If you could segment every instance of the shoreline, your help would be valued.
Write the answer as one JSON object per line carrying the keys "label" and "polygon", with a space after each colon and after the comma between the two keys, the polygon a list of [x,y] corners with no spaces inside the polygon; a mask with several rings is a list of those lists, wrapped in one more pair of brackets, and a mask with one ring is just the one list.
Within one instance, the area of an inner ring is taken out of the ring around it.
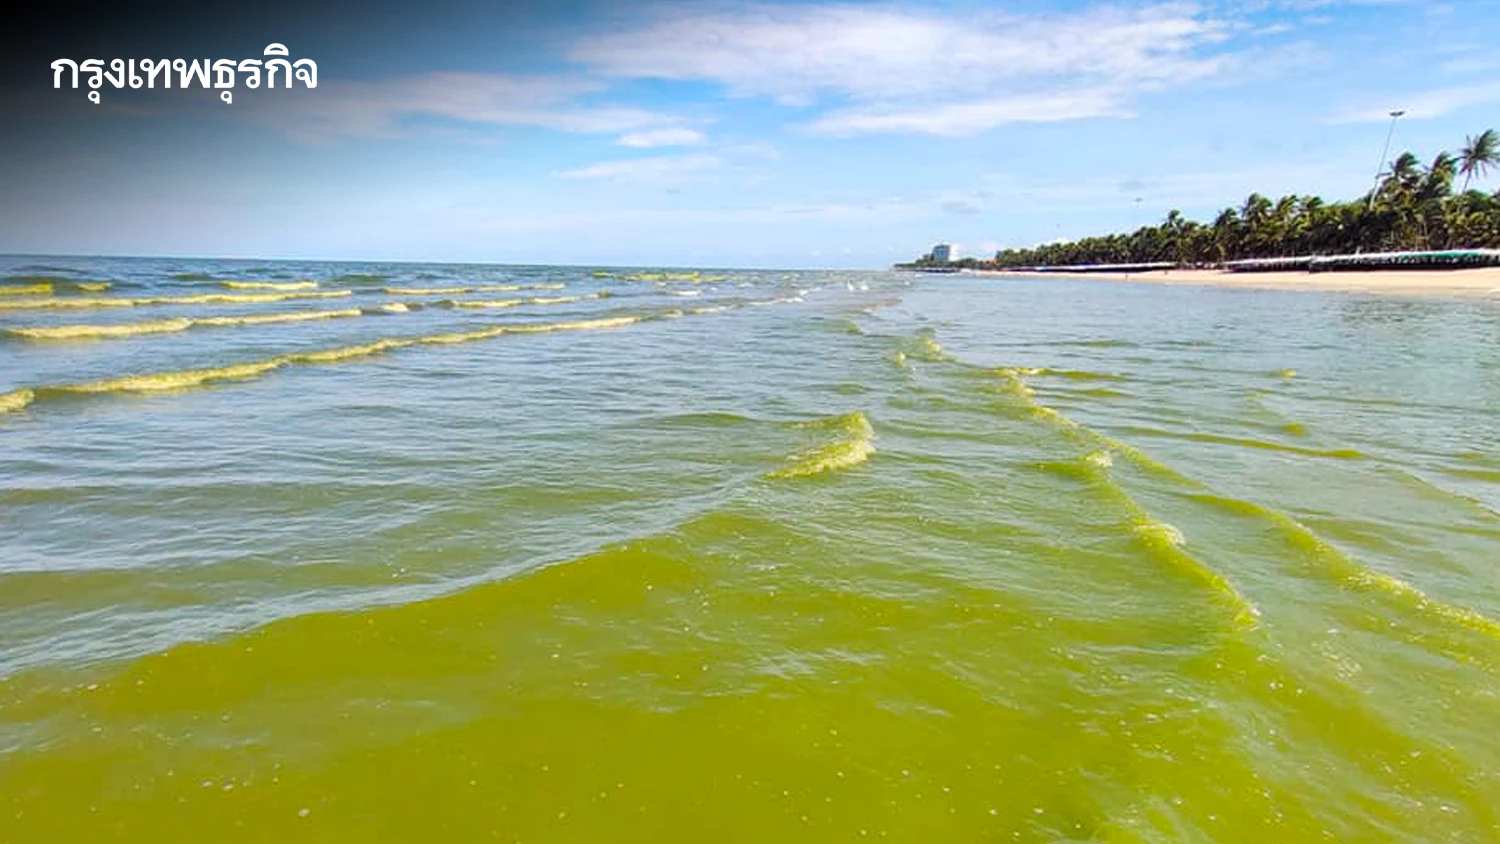
{"label": "shoreline", "polygon": [[1338,291],[1424,296],[1500,297],[1500,266],[1468,269],[1434,270],[1393,270],[1308,272],[1270,272],[1234,273],[1221,270],[1167,270],[1132,273],[1084,273],[989,270],[963,270],[961,274],[1034,278],[1092,279],[1104,281],[1209,286],[1254,289]]}

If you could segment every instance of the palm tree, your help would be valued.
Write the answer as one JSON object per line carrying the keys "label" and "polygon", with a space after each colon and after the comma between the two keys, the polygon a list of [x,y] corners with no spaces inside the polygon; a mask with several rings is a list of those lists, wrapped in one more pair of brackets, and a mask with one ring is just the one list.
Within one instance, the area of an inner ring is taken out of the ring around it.
{"label": "palm tree", "polygon": [[[1474,247],[1500,248],[1500,191],[1468,190],[1471,179],[1500,169],[1500,132],[1490,130],[1468,139],[1460,154],[1438,153],[1426,167],[1411,152],[1400,155],[1383,170],[1374,190],[1355,201],[1325,203],[1317,197],[1292,195],[1273,200],[1259,193],[1250,194],[1241,205],[1224,209],[1208,224],[1193,222],[1174,209],[1158,226],[1141,226],[1138,230],[1000,253],[1002,265],[1054,265],[1171,260],[1192,264],[1291,254],[1355,253],[1388,249]],[[1452,192],[1461,174],[1465,191]]]}
{"label": "palm tree", "polygon": [[1450,153],[1443,151],[1438,154],[1422,176],[1418,191],[1418,198],[1425,202],[1449,195],[1458,164]]}
{"label": "palm tree", "polygon": [[1232,208],[1225,208],[1215,219],[1212,226],[1215,252],[1219,263],[1239,257],[1237,232],[1239,220],[1236,210]]}
{"label": "palm tree", "polygon": [[1306,196],[1301,198],[1295,215],[1295,242],[1297,246],[1297,255],[1302,253],[1315,254],[1320,250],[1319,236],[1326,227],[1326,209],[1322,199],[1316,196]]}
{"label": "palm tree", "polygon": [[1414,190],[1421,178],[1423,172],[1419,159],[1410,152],[1404,152],[1398,158],[1391,162],[1389,174],[1381,186],[1382,192],[1400,191],[1407,192]]}
{"label": "palm tree", "polygon": [[1476,137],[1468,137],[1459,154],[1458,173],[1464,175],[1463,192],[1467,192],[1470,179],[1477,174],[1482,178],[1491,167],[1500,166],[1500,135],[1493,129],[1488,129]]}
{"label": "palm tree", "polygon": [[1240,214],[1244,230],[1242,246],[1247,257],[1267,257],[1265,248],[1271,246],[1272,236],[1268,231],[1268,223],[1272,208],[1271,200],[1258,193],[1252,193],[1244,202]]}
{"label": "palm tree", "polygon": [[1441,241],[1447,241],[1444,213],[1444,206],[1450,194],[1458,163],[1450,153],[1442,150],[1421,174],[1414,193],[1408,198],[1411,204],[1409,212],[1415,219],[1425,247],[1430,249],[1437,245],[1434,241],[1434,229],[1438,230]]}

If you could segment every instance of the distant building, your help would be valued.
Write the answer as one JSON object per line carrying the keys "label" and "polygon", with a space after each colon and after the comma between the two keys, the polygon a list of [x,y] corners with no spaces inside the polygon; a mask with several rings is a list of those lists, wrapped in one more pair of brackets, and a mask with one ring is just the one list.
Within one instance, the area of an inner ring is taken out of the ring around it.
{"label": "distant building", "polygon": [[935,263],[946,263],[950,261],[951,257],[951,246],[948,244],[936,244],[931,251],[931,260]]}

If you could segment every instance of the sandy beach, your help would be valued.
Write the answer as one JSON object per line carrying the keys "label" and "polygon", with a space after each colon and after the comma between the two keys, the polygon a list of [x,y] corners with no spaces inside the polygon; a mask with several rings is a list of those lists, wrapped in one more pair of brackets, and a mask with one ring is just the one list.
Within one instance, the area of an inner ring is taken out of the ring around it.
{"label": "sandy beach", "polygon": [[1467,296],[1500,296],[1500,268],[1489,267],[1474,269],[1450,270],[1404,270],[1309,273],[1299,272],[1232,273],[1218,270],[1174,270],[1124,274],[1094,273],[1036,273],[989,271],[966,271],[974,274],[1077,278],[1101,280],[1250,288],[1331,290],[1410,295]]}

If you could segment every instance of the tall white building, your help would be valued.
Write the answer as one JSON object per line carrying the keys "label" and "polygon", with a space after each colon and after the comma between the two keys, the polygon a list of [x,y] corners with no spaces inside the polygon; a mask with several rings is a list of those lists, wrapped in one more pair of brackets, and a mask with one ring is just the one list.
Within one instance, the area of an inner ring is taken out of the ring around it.
{"label": "tall white building", "polygon": [[949,244],[941,243],[934,246],[931,252],[931,258],[934,263],[946,263],[950,261],[951,257],[951,248]]}

